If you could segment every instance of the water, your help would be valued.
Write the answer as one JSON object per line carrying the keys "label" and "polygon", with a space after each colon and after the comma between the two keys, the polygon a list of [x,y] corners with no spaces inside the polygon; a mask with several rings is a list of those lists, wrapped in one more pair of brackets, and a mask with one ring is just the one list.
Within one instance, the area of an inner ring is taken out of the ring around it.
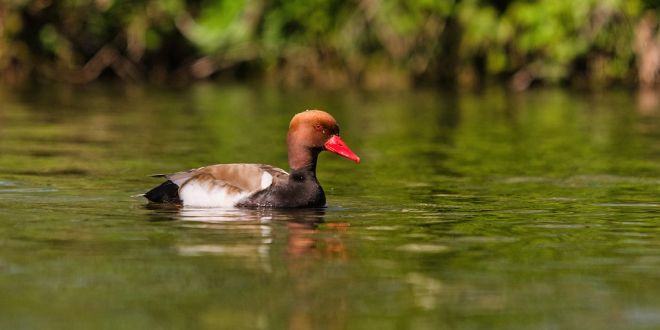
{"label": "water", "polygon": [[[103,85],[83,88],[52,87],[0,93],[0,329],[126,329],[151,328],[199,329],[342,329],[660,329],[660,116],[656,96],[622,91],[587,95],[551,89],[516,95],[496,90],[476,93],[414,92],[383,93],[284,91],[258,87],[201,85],[184,91]],[[364,161],[359,165],[331,154],[321,155],[318,174],[329,198],[327,209],[292,211],[147,208],[143,200],[131,197],[159,183],[147,175],[224,162],[262,162],[286,167],[285,129],[292,114],[306,108],[323,108],[333,113],[340,123],[344,139]]]}

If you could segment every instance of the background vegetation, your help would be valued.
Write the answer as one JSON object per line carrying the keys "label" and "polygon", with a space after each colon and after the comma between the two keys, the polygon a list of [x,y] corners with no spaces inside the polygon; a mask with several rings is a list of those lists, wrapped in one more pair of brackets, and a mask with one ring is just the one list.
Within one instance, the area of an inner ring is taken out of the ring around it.
{"label": "background vegetation", "polygon": [[660,43],[655,2],[639,0],[391,0],[384,1],[372,0],[195,0],[5,0],[0,3],[0,71],[3,82],[11,84],[40,80],[86,83],[104,77],[117,77],[123,80],[182,84],[205,78],[232,79],[265,78],[289,85],[314,85],[328,87],[359,85],[371,88],[445,83],[472,86],[495,80],[507,81],[514,89],[522,90],[536,83],[605,86],[615,83],[655,85],[660,67]]}

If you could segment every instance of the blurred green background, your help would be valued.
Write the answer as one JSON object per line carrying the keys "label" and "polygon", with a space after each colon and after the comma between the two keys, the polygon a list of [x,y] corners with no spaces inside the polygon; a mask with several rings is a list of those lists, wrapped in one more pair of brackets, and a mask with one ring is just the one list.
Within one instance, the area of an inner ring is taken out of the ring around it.
{"label": "blurred green background", "polygon": [[535,84],[555,84],[597,88],[614,85],[655,85],[660,67],[660,42],[657,18],[658,1],[645,0],[462,0],[353,0],[254,0],[161,0],[5,0],[0,3],[0,73],[5,84],[18,84],[40,80],[85,83],[105,78],[142,82],[187,84],[202,79],[241,80],[264,79],[285,85],[326,87],[359,86],[370,88],[394,88],[424,85],[478,86],[492,82],[504,82],[516,90],[523,90]]}

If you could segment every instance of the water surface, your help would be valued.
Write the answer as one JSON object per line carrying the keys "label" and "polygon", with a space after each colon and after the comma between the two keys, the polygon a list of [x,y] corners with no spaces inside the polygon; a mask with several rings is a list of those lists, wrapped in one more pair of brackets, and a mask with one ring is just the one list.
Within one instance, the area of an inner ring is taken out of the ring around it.
{"label": "water surface", "polygon": [[[660,329],[660,116],[656,96],[622,91],[587,95],[557,90],[540,90],[518,95],[504,92],[457,93],[428,91],[384,93],[285,91],[260,87],[202,85],[182,91],[104,85],[82,88],[55,87],[0,91],[0,328],[125,329],[147,328],[256,329],[410,329]],[[159,183],[148,174],[172,172],[214,163],[260,162],[286,167],[285,133],[291,115],[306,108],[323,108],[333,113],[341,125],[343,138],[364,161],[359,165],[331,154],[320,156],[318,175],[328,195],[328,208],[294,211],[147,208],[143,200],[131,197]]]}

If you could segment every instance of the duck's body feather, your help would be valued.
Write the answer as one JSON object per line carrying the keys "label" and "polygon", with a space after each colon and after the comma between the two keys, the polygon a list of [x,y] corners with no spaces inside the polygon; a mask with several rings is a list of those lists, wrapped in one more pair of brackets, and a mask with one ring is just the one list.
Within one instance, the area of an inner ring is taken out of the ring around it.
{"label": "duck's body feather", "polygon": [[296,171],[293,179],[286,171],[269,165],[257,164],[219,164],[171,174],[157,175],[167,178],[166,182],[146,193],[145,197],[154,202],[178,203],[185,206],[198,207],[294,207],[323,206],[325,202],[325,196],[312,170]]}

